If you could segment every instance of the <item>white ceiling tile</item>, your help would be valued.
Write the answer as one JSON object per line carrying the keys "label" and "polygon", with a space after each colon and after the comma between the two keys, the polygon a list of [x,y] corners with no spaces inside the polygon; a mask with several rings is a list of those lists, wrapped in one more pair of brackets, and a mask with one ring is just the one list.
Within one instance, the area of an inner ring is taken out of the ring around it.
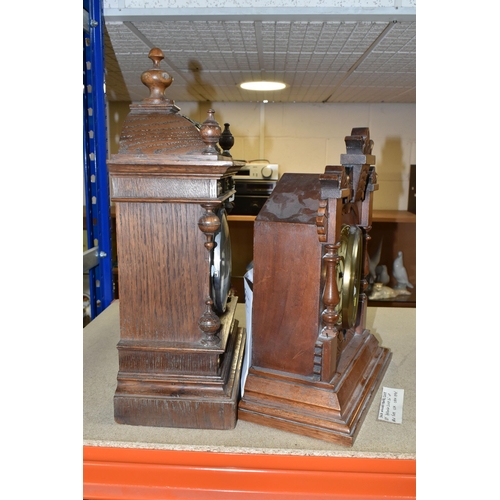
{"label": "white ceiling tile", "polygon": [[[140,79],[142,72],[153,67],[147,56],[150,48],[159,47],[166,57],[160,66],[174,77],[174,82],[166,93],[169,98],[181,101],[210,99],[228,101],[261,100],[270,96],[274,101],[321,102],[329,97],[328,102],[416,102],[416,21],[391,23],[384,22],[315,20],[291,21],[229,20],[167,20],[163,18],[155,21],[119,22],[106,22],[105,57],[107,94],[110,100],[139,100],[147,97],[148,91]],[[281,78],[289,86],[285,91],[265,94],[241,91],[236,85],[246,79],[275,78]]]}

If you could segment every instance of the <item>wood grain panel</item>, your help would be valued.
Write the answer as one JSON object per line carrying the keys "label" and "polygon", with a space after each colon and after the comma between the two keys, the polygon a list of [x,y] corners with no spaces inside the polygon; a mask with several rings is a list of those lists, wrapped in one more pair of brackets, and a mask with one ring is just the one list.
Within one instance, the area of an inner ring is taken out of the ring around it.
{"label": "wood grain panel", "polygon": [[[204,212],[200,206],[192,204],[134,203],[119,203],[117,214],[117,242],[118,252],[122,339],[139,339],[182,341],[197,341],[202,337],[198,321],[204,309],[204,300],[209,290],[209,253],[204,247],[205,236],[197,227],[198,220]],[[180,310],[182,314],[170,315],[171,310]],[[194,226],[194,231],[185,229]]]}
{"label": "wood grain panel", "polygon": [[[313,366],[314,348],[319,332],[320,283],[322,248],[319,242],[315,245],[310,243],[317,241],[316,227],[312,225],[269,223],[256,220],[255,227],[254,262],[254,289],[253,308],[260,313],[255,315],[252,325],[254,340],[253,345],[252,364],[307,376],[313,376]],[[284,332],[293,332],[293,342],[283,338]]]}

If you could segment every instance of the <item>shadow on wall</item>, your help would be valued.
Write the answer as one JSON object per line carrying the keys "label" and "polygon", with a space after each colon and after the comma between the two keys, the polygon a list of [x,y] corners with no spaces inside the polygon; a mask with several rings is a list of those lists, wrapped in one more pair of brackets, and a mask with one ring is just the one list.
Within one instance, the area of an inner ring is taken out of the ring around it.
{"label": "shadow on wall", "polygon": [[202,74],[203,68],[200,62],[194,59],[190,59],[188,63],[188,68],[192,76],[192,80],[188,83],[187,88],[189,93],[198,104],[198,116],[202,116],[203,111],[210,108],[212,105],[212,101],[210,97],[214,91],[214,86],[203,81]]}
{"label": "shadow on wall", "polygon": [[405,198],[405,191],[403,185],[405,181],[406,167],[403,160],[403,149],[400,137],[387,137],[378,155],[376,153],[376,169],[378,177],[379,186],[380,186],[375,199],[379,202],[377,208],[393,210],[400,209],[400,200]]}

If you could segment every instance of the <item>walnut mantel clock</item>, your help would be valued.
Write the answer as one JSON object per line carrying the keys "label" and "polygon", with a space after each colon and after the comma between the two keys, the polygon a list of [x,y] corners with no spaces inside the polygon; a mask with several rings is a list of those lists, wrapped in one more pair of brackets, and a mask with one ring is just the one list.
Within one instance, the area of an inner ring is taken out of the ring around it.
{"label": "walnut mantel clock", "polygon": [[371,226],[373,191],[378,188],[368,128],[355,128],[345,140],[347,152],[341,155],[341,166],[326,166],[324,174],[284,174],[256,219],[254,229],[254,269],[251,367],[246,380],[244,395],[239,406],[239,418],[261,424],[346,445],[352,445],[371,401],[390,361],[391,353],[387,348],[382,348],[374,336],[366,327],[368,258],[367,247]]}
{"label": "walnut mantel clock", "polygon": [[142,74],[142,80],[150,89],[149,97],[131,107],[122,130],[118,152],[108,161],[113,199],[116,206],[117,244],[120,296],[120,339],[118,346],[119,368],[114,403],[115,420],[121,424],[212,429],[231,429],[236,423],[240,373],[246,334],[235,319],[237,299],[230,291],[231,252],[226,213],[235,192],[232,176],[242,165],[225,152],[223,156],[217,144],[222,131],[211,109],[205,122],[199,124],[181,115],[176,104],[163,95],[173,79],[159,66],[164,54],[158,49],[152,49],[149,54],[154,67]]}

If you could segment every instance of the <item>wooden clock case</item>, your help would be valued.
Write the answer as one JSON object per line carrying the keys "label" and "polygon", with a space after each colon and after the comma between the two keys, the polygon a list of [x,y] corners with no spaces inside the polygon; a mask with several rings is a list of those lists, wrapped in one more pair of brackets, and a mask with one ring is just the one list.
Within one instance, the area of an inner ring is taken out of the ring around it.
{"label": "wooden clock case", "polygon": [[226,306],[216,310],[213,297],[222,291],[214,289],[214,253],[223,224],[224,208],[228,208],[235,192],[232,176],[243,164],[232,160],[227,150],[223,155],[216,144],[222,132],[210,109],[206,122],[198,124],[180,114],[177,106],[163,95],[173,79],[158,66],[164,56],[158,48],[149,53],[154,68],[143,73],[142,80],[150,89],[150,96],[137,104],[132,104],[121,134],[119,152],[108,161],[113,199],[116,206],[116,225],[120,296],[120,340],[118,344],[119,366],[114,403],[115,421],[122,424],[210,429],[232,429],[236,424],[241,368],[246,332],[235,319],[237,297],[229,294]]}
{"label": "wooden clock case", "polygon": [[[346,139],[347,153],[341,155],[341,166],[327,166],[324,174],[284,174],[256,219],[254,227],[254,267],[251,365],[239,409],[239,419],[346,445],[352,445],[367,411],[391,358],[390,350],[382,347],[366,326],[368,259],[367,247],[371,225],[373,193],[378,187],[368,128],[355,128]],[[356,247],[350,248],[347,239],[351,233],[361,235]]]}

